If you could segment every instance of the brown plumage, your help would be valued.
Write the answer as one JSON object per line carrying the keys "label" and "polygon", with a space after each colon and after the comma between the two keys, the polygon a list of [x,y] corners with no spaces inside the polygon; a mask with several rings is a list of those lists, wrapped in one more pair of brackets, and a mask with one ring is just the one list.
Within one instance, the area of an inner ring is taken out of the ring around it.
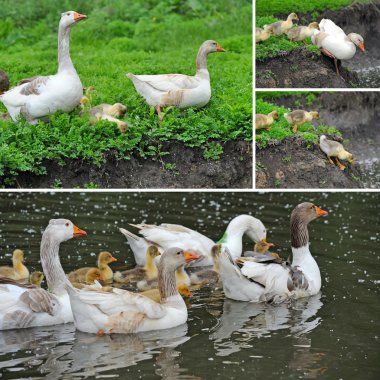
{"label": "brown plumage", "polygon": [[9,79],[7,75],[6,75],[4,71],[0,70],[0,94],[8,90],[9,88]]}

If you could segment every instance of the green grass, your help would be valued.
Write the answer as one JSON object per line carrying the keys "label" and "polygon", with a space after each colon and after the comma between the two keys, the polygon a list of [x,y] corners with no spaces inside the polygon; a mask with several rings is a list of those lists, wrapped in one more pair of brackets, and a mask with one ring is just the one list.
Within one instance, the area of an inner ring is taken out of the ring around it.
{"label": "green grass", "polygon": [[[31,126],[24,122],[0,121],[0,175],[7,173],[14,175],[22,171],[44,173],[43,160],[56,160],[63,165],[66,158],[79,158],[102,165],[106,151],[112,150],[122,159],[128,159],[132,153],[147,158],[155,158],[160,141],[176,140],[190,147],[200,147],[207,158],[216,159],[221,153],[220,148],[213,143],[233,140],[252,141],[252,3],[246,0],[204,1],[192,0],[184,1],[174,0],[148,1],[96,0],[79,5],[74,1],[66,1],[63,8],[58,1],[38,0],[18,1],[12,2],[0,0],[1,17],[0,22],[0,68],[8,74],[13,86],[21,79],[35,75],[50,75],[57,71],[56,55],[57,31],[60,13],[69,9],[74,9],[89,16],[87,20],[80,23],[73,28],[71,35],[71,57],[84,86],[96,86],[92,104],[121,102],[129,108],[125,120],[129,126],[128,132],[122,135],[113,124],[102,122],[90,127],[88,120],[78,117],[77,112],[53,115],[49,123]],[[208,66],[211,78],[212,96],[210,103],[202,109],[181,110],[169,108],[163,121],[159,121],[154,112],[136,92],[126,73],[131,72],[138,74],[180,73],[195,75],[195,58],[200,45],[205,39],[214,39],[226,49],[226,53],[217,53],[209,55]],[[0,112],[6,112],[5,107],[0,103]]]}
{"label": "green grass", "polygon": [[[294,135],[292,131],[292,127],[286,120],[283,114],[291,111],[291,110],[271,103],[265,99],[265,94],[269,97],[271,96],[272,92],[260,93],[256,100],[256,114],[268,114],[275,109],[279,113],[279,118],[273,123],[269,131],[262,129],[256,131],[256,142],[259,148],[262,149],[266,147],[269,140],[274,139],[279,140],[283,140]],[[340,136],[342,135],[335,127],[322,124],[320,124],[316,127],[310,123],[306,123],[299,126],[297,134],[301,136],[306,141],[308,141],[313,144],[317,144],[320,134],[336,134]],[[310,98],[315,94],[308,93]],[[292,93],[296,96],[299,96],[299,93]],[[307,110],[312,112],[313,109]],[[280,94],[284,94],[281,91]]]}

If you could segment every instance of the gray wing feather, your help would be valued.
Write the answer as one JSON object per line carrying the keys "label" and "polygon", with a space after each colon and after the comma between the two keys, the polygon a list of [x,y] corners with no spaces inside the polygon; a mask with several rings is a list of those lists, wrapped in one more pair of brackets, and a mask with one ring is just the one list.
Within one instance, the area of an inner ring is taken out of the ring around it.
{"label": "gray wing feather", "polygon": [[27,79],[25,79],[19,83],[29,83],[21,89],[20,93],[27,96],[32,95],[39,95],[41,86],[47,85],[46,84],[50,78],[50,76],[38,76]]}

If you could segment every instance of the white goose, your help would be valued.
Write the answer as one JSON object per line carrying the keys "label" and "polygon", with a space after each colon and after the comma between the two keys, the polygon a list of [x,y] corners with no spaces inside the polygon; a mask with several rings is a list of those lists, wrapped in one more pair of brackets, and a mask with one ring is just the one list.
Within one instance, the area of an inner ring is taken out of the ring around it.
{"label": "white goose", "polygon": [[72,63],[69,51],[70,39],[70,32],[72,25],[88,17],[73,11],[69,11],[62,14],[59,25],[58,40],[58,74],[47,76],[37,76],[21,81],[19,85],[0,96],[0,99],[7,109],[12,119],[16,121],[20,113],[23,115],[30,124],[36,124],[40,118],[44,118],[58,111],[70,112],[77,106],[78,106],[83,95],[83,87],[79,77]]}
{"label": "white goose", "polygon": [[197,70],[195,76],[191,76],[180,74],[146,75],[135,75],[131,73],[126,75],[132,80],[137,92],[144,97],[147,103],[151,106],[155,107],[159,118],[162,119],[161,111],[161,107],[170,106],[175,106],[180,108],[199,107],[205,106],[209,101],[211,97],[210,75],[207,69],[207,55],[214,52],[224,52],[225,50],[212,40],[207,40],[201,46],[198,53],[196,61]]}
{"label": "white goose", "polygon": [[173,328],[185,323],[188,315],[186,304],[178,292],[176,284],[175,273],[176,269],[194,260],[198,260],[199,256],[178,248],[170,248],[163,253],[158,269],[158,279],[161,302],[158,303],[143,295],[116,288],[105,288],[85,287],[80,290],[73,288],[70,282],[66,282],[69,294],[76,328],[81,331],[100,335],[114,333],[132,333]]}
{"label": "white goose", "polygon": [[[166,249],[175,246],[187,250],[191,250],[204,257],[203,259],[193,263],[193,266],[209,266],[213,265],[213,260],[211,251],[216,242],[198,232],[181,225],[169,224],[154,225],[146,224],[130,224],[138,229],[143,238],[135,235],[128,231],[122,228],[119,229],[121,233],[125,235],[134,254],[137,265],[145,265],[145,253],[149,245],[155,244],[161,252]],[[222,244],[227,247],[233,257],[236,258],[242,254],[242,238],[245,233],[251,239],[256,242],[266,238],[266,229],[261,221],[249,215],[240,215],[231,220],[225,232],[218,243]]]}
{"label": "white goose", "polygon": [[364,41],[363,37],[356,33],[351,33],[346,35],[344,31],[332,21],[328,19],[322,19],[319,24],[320,30],[314,29],[314,33],[311,37],[313,44],[320,47],[321,52],[331,58],[333,58],[337,74],[341,77],[338,69],[337,60],[350,60],[355,54],[357,45],[361,51],[365,52]]}
{"label": "white goose", "polygon": [[73,322],[73,317],[70,305],[69,297],[65,288],[66,276],[59,261],[59,247],[61,243],[75,237],[86,235],[86,232],[75,226],[71,221],[64,219],[52,219],[42,235],[40,257],[41,255],[41,262],[48,286],[49,291],[29,285],[21,285],[5,278],[0,278],[0,330],[52,325]]}
{"label": "white goose", "polygon": [[220,275],[223,283],[223,287],[226,297],[242,301],[280,303],[289,298],[300,298],[317,294],[321,287],[321,278],[319,268],[309,249],[309,238],[307,226],[309,222],[328,213],[308,201],[299,205],[292,211],[290,223],[293,260],[291,266],[272,262],[257,262],[254,257],[241,257],[237,261],[241,268],[233,260],[227,250],[222,247],[219,255]]}

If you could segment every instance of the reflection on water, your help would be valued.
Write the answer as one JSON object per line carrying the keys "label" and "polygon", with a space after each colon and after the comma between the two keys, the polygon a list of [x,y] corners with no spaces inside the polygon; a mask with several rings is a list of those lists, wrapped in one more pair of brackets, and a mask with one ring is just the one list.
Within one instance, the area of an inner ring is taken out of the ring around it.
{"label": "reflection on water", "polygon": [[[64,243],[61,250],[62,263],[66,272],[80,266],[93,265],[100,250],[109,250],[120,260],[113,265],[114,269],[133,263],[133,256],[124,237],[119,233],[117,227],[140,221],[179,223],[204,233],[216,240],[221,236],[229,220],[240,213],[248,213],[261,219],[268,229],[268,238],[276,244],[276,251],[285,258],[289,253],[289,214],[294,206],[304,200],[315,202],[330,212],[329,216],[310,225],[311,250],[320,266],[323,284],[321,295],[282,305],[258,305],[225,299],[222,290],[207,287],[192,291],[194,295],[189,302],[189,318],[187,324],[171,330],[133,335],[97,336],[76,332],[72,324],[67,325],[0,332],[0,378],[30,378],[69,379],[115,377],[181,379],[195,379],[212,378],[229,379],[253,377],[284,379],[314,378],[333,379],[375,379],[379,373],[379,286],[380,196],[376,193],[206,193],[104,193],[10,194],[0,193],[0,265],[10,261],[12,250],[17,247],[25,250],[27,264],[31,270],[39,270],[39,247],[41,232],[51,217],[66,216],[87,231],[89,237]],[[251,248],[251,243],[247,240],[244,248]]]}

